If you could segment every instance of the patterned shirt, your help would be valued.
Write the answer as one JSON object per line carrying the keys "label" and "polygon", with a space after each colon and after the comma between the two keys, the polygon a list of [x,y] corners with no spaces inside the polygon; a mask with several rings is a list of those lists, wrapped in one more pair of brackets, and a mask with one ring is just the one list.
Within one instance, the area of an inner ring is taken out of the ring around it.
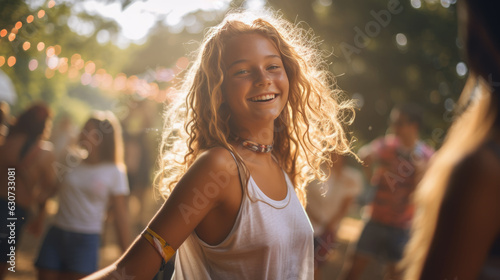
{"label": "patterned shirt", "polygon": [[401,228],[409,228],[414,212],[414,206],[411,200],[414,191],[430,158],[433,154],[434,150],[419,140],[414,148],[410,150],[403,147],[399,139],[392,135],[377,139],[370,143],[368,147],[373,160],[374,173],[371,179],[371,185],[377,187],[374,198],[371,205],[371,219],[385,225]]}

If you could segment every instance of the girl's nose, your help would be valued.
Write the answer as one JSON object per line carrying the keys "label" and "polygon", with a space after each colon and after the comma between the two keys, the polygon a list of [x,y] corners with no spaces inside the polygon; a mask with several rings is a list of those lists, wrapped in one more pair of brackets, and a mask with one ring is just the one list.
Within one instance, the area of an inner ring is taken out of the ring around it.
{"label": "girl's nose", "polygon": [[266,86],[271,84],[271,80],[269,76],[269,74],[264,71],[258,71],[256,74],[257,76],[255,80],[256,87],[257,86]]}

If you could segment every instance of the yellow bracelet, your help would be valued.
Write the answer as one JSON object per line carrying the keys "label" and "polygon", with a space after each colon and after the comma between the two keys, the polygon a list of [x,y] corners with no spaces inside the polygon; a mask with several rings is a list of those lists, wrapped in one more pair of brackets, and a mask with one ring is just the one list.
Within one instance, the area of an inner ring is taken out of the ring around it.
{"label": "yellow bracelet", "polygon": [[175,250],[162,238],[156,233],[148,227],[147,227],[143,233],[142,234],[153,246],[158,252],[166,262],[175,254]]}

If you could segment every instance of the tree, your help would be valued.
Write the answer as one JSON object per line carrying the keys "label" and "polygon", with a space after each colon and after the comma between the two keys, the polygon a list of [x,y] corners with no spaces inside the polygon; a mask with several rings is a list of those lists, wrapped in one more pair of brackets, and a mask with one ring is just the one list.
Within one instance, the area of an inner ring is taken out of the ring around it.
{"label": "tree", "polygon": [[305,21],[324,41],[323,48],[334,51],[330,68],[337,77],[339,86],[351,96],[362,100],[363,105],[357,116],[354,127],[355,134],[362,142],[372,139],[385,133],[390,108],[397,103],[412,102],[419,104],[425,109],[425,130],[423,135],[432,145],[439,145],[443,139],[443,132],[451,123],[451,115],[445,106],[450,109],[463,87],[465,78],[457,75],[456,66],[461,60],[458,46],[455,5],[445,8],[437,1],[421,1],[378,0],[366,1],[359,0],[347,1],[335,1],[327,0],[305,1],[268,0],[271,6],[279,10],[291,21]]}

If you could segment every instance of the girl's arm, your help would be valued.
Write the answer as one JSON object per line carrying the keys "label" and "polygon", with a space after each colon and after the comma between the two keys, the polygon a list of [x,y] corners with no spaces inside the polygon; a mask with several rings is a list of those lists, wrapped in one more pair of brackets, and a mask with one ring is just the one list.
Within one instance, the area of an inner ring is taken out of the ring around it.
{"label": "girl's arm", "polygon": [[112,208],[113,210],[116,233],[119,241],[119,245],[124,253],[130,244],[130,225],[128,217],[128,209],[127,205],[128,201],[128,196],[122,195],[113,195],[111,198]]}
{"label": "girl's arm", "polygon": [[453,173],[442,203],[434,236],[419,279],[476,279],[484,263],[491,245],[500,232],[500,173],[500,164],[494,156],[483,149],[465,159],[456,167]]}
{"label": "girl's arm", "polygon": [[40,170],[40,186],[37,191],[35,201],[36,209],[36,213],[29,223],[27,229],[30,233],[37,237],[41,236],[46,216],[46,203],[48,199],[56,193],[59,188],[59,183],[57,179],[54,167],[55,157],[53,153],[51,145],[46,145],[42,151],[42,154],[38,163]]}
{"label": "girl's arm", "polygon": [[[211,211],[215,209],[227,199],[228,190],[235,187],[239,188],[240,183],[237,172],[228,167],[228,162],[235,162],[228,151],[221,148],[216,148],[203,153],[188,170],[178,183],[169,197],[148,226],[161,237],[176,251],[181,245],[207,215]],[[161,264],[161,256],[149,242],[142,236],[138,236],[130,247],[118,261],[104,269],[85,278],[90,279],[151,279],[157,272]],[[205,195],[208,189],[211,195]]]}

